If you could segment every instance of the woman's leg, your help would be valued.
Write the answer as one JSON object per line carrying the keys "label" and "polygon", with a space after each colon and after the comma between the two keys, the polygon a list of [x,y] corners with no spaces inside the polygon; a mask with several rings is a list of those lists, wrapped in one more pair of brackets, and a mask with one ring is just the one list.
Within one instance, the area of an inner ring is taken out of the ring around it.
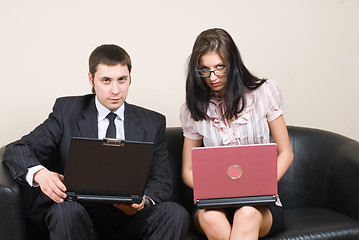
{"label": "woman's leg", "polygon": [[266,235],[270,230],[272,223],[272,217],[271,213],[268,208],[264,206],[257,207],[247,206],[239,208],[235,211],[232,228],[231,237],[230,239],[253,239],[257,240],[259,236],[260,238]]}
{"label": "woman's leg", "polygon": [[231,230],[231,226],[227,218],[225,211],[222,209],[200,209],[196,212],[195,217],[195,222],[200,231],[206,234],[207,238],[210,240],[218,240],[223,239],[227,240],[230,238]]}

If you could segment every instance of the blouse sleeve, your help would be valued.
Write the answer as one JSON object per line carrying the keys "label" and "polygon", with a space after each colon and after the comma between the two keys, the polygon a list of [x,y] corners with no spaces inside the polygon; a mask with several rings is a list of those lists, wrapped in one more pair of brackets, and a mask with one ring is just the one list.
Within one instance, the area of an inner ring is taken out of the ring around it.
{"label": "blouse sleeve", "polygon": [[191,114],[189,110],[186,105],[187,104],[183,104],[181,107],[180,112],[181,128],[182,127],[184,137],[191,139],[198,140],[202,139],[203,138],[195,129],[195,122],[191,116]]}
{"label": "blouse sleeve", "polygon": [[268,110],[266,115],[268,123],[276,119],[281,115],[283,114],[283,97],[278,84],[276,81],[272,80],[268,80],[266,81],[267,89],[266,89],[268,100]]}

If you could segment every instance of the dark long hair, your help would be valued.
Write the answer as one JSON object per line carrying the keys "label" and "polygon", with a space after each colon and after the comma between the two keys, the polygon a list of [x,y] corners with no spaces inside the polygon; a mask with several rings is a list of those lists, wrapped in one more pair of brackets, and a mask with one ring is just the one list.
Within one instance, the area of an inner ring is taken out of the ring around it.
{"label": "dark long hair", "polygon": [[[209,104],[209,100],[212,95],[212,91],[207,85],[205,81],[200,77],[196,71],[198,67],[200,58],[204,54],[211,52],[216,52],[226,62],[227,72],[227,79],[226,90],[224,98],[225,106],[224,118],[230,119],[234,117],[245,108],[245,101],[244,94],[246,89],[253,90],[257,88],[267,80],[263,79],[260,79],[250,73],[243,63],[238,49],[232,38],[225,30],[216,28],[203,31],[197,38],[194,44],[191,55],[189,59],[188,70],[186,84],[186,103],[191,113],[192,118],[196,121],[202,120],[206,118],[206,114]],[[239,105],[241,100],[243,101],[240,108]]]}

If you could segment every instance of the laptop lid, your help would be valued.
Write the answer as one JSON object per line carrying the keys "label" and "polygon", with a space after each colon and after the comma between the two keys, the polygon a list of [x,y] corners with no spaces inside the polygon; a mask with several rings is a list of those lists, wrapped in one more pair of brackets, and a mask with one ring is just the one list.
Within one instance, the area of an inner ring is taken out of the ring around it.
{"label": "laptop lid", "polygon": [[68,199],[81,201],[96,202],[125,203],[129,204],[141,202],[151,162],[152,155],[153,143],[145,142],[139,142],[123,141],[112,139],[99,139],[77,138],[75,137],[71,139],[69,153],[65,169],[64,178],[64,183],[67,189]]}
{"label": "laptop lid", "polygon": [[193,187],[195,204],[199,207],[208,208],[247,205],[271,204],[276,201],[277,191],[277,146],[273,143],[268,144],[241,145],[231,146],[207,147],[192,148]]}

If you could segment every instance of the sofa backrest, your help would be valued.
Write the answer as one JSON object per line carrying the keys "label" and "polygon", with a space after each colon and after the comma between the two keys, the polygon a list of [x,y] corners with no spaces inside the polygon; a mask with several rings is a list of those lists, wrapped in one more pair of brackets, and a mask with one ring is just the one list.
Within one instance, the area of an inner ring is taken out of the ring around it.
{"label": "sofa backrest", "polygon": [[301,127],[288,126],[289,137],[294,155],[293,163],[279,183],[279,192],[284,208],[316,207],[326,207],[331,204],[330,199],[328,195],[331,190],[328,181],[335,159],[336,154],[342,145],[352,140],[348,138],[335,133],[323,130]]}
{"label": "sofa backrest", "polygon": [[[279,195],[284,208],[313,207],[323,207],[336,204],[330,201],[330,195],[334,194],[327,184],[332,180],[328,180],[328,176],[334,172],[332,168],[335,164],[337,153],[342,146],[347,142],[352,140],[343,136],[327,131],[309,128],[301,127],[288,126],[288,130],[291,144],[294,155],[294,159],[292,164],[279,183]],[[192,190],[184,185],[181,177],[182,155],[183,139],[182,130],[179,126],[166,129],[168,144],[170,172],[173,183],[173,196],[174,200],[182,204],[190,211],[193,207],[193,203]]]}

